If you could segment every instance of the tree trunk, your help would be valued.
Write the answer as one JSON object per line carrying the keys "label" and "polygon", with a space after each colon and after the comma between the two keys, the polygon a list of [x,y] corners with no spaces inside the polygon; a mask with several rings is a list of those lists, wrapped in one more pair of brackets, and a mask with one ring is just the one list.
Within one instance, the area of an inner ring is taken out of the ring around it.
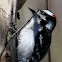
{"label": "tree trunk", "polygon": [[[23,6],[23,5],[26,2],[26,0],[0,0],[0,62],[16,62],[16,35],[9,41],[9,44],[7,45],[9,39],[16,30],[15,25],[16,25],[16,12],[17,12],[17,10],[21,9],[22,6]],[[2,55],[2,54],[4,54]],[[17,7],[18,7],[18,8]],[[6,45],[7,45],[7,46]],[[6,48],[5,47],[6,47]],[[3,52],[2,52],[3,51]]]}
{"label": "tree trunk", "polygon": [[[0,58],[0,62],[16,62],[16,36],[13,37],[9,42],[11,42],[7,45],[7,47],[5,48],[6,44],[7,43],[9,38],[10,38],[10,36],[14,33],[14,30],[15,30],[15,25],[14,24],[16,24],[16,4],[17,4],[17,0],[0,0],[0,55],[2,52],[4,50],[3,55],[1,56],[1,58]],[[5,50],[4,49],[5,49]]]}

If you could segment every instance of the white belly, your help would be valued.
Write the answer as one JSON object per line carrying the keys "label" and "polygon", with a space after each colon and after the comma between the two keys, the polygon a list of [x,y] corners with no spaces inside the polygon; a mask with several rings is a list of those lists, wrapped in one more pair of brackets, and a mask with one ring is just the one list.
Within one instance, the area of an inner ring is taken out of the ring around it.
{"label": "white belly", "polygon": [[35,43],[34,42],[34,35],[33,30],[29,29],[25,30],[22,30],[19,35],[18,40],[18,45],[17,50],[18,54],[18,58],[20,58],[20,56],[27,58],[29,58],[31,55],[33,51]]}

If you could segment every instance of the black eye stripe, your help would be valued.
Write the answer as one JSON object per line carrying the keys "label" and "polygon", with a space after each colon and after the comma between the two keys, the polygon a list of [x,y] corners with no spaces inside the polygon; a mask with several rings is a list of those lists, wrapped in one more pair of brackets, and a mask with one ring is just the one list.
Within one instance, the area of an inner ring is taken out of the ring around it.
{"label": "black eye stripe", "polygon": [[41,11],[41,14],[47,16],[45,15],[49,15],[47,14],[43,11]]}
{"label": "black eye stripe", "polygon": [[37,16],[40,18],[41,18],[39,15]]}
{"label": "black eye stripe", "polygon": [[45,11],[41,11],[41,15],[43,12]]}
{"label": "black eye stripe", "polygon": [[41,14],[45,14],[45,12],[43,11],[41,11]]}
{"label": "black eye stripe", "polygon": [[38,17],[41,21],[42,19],[40,15],[39,14]]}
{"label": "black eye stripe", "polygon": [[47,16],[48,14],[47,15],[44,11],[43,15]]}

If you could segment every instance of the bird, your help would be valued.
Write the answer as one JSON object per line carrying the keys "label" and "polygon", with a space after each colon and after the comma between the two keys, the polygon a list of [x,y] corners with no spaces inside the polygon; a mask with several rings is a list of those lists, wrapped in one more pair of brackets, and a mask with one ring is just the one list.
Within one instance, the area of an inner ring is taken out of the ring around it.
{"label": "bird", "polygon": [[51,38],[52,32],[54,29],[56,25],[56,17],[53,13],[48,10],[40,10],[40,9],[37,11],[34,10],[30,8],[28,9],[32,12],[33,16],[32,18],[31,16],[31,18],[27,23],[22,29],[19,34],[17,38],[18,42],[17,49],[17,62],[40,62],[40,60],[42,60],[45,56],[49,49],[51,42]]}

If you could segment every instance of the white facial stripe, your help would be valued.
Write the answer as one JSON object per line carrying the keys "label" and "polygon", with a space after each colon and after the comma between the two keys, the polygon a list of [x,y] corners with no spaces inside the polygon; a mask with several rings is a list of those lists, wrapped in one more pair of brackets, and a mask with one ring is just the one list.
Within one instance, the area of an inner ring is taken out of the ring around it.
{"label": "white facial stripe", "polygon": [[55,15],[53,13],[47,10],[41,10],[43,11],[49,15],[51,16]]}
{"label": "white facial stripe", "polygon": [[46,17],[44,15],[40,14],[39,14],[42,19],[45,20],[46,20]]}

